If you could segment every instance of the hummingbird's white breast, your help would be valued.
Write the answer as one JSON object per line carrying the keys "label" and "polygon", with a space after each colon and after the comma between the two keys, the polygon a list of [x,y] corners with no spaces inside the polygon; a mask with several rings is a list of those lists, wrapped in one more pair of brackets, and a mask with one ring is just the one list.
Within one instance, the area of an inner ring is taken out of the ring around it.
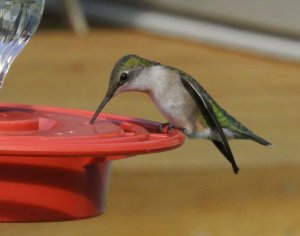
{"label": "hummingbird's white breast", "polygon": [[142,73],[145,78],[148,82],[149,90],[148,94],[160,111],[165,117],[167,120],[177,127],[186,129],[187,134],[195,133],[200,127],[200,112],[196,104],[190,95],[186,90],[183,85],[181,81],[179,73],[166,67],[162,66],[154,66],[146,69],[145,73]]}

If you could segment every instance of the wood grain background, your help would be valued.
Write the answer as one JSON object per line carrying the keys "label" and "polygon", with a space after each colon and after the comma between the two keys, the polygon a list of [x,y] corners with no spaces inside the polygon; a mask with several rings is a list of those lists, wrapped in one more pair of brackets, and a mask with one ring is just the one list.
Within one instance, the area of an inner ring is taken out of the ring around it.
{"label": "wood grain background", "polygon": [[[177,67],[193,75],[222,106],[251,129],[274,144],[274,148],[267,148],[252,142],[240,141],[233,141],[231,145],[237,162],[241,170],[238,176],[233,175],[229,164],[214,147],[211,143],[204,141],[187,141],[183,147],[172,151],[156,154],[134,157],[113,163],[107,210],[105,214],[96,218],[67,222],[16,224],[0,224],[1,235],[141,235],[189,235],[193,236],[230,235],[300,235],[300,147],[299,143],[300,119],[300,69],[299,65],[275,61],[174,39],[163,38],[126,30],[97,29],[84,37],[76,37],[72,33],[55,30],[40,30],[12,67],[0,95],[1,102],[48,105],[61,107],[94,110],[105,93],[111,68],[119,57],[127,53],[132,53],[170,65]],[[138,117],[164,122],[164,118],[159,113],[146,95],[136,93],[119,95],[106,106],[105,112]]]}

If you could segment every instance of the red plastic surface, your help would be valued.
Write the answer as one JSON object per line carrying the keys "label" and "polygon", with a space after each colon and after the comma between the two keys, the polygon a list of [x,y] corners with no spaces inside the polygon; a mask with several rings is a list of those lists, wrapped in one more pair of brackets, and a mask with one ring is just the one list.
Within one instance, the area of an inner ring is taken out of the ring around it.
{"label": "red plastic surface", "polygon": [[[126,117],[104,114],[91,126],[89,122],[92,112],[77,110],[36,106],[14,105],[5,106],[0,104],[3,113],[11,117],[10,112],[32,116],[32,120],[38,119],[38,129],[34,130],[11,131],[3,125],[4,129],[0,131],[0,140],[1,146],[0,151],[0,155],[37,156],[83,156],[87,155],[92,156],[102,156],[131,155],[143,153],[162,151],[167,149],[174,148],[182,144],[184,138],[176,129],[168,134],[164,133],[158,133],[152,132],[158,128],[158,123]],[[15,117],[13,116],[12,122],[15,122]],[[7,119],[5,122],[10,123]]]}
{"label": "red plastic surface", "polygon": [[101,114],[100,118],[92,125],[88,124],[93,112],[86,111],[47,107],[10,104],[0,104],[0,222],[28,222],[51,221],[80,219],[97,215],[104,212],[106,187],[108,183],[109,166],[111,161],[129,156],[146,153],[163,151],[178,147],[184,142],[184,137],[179,131],[173,130],[169,133],[156,133],[159,123],[144,120],[105,114]]}

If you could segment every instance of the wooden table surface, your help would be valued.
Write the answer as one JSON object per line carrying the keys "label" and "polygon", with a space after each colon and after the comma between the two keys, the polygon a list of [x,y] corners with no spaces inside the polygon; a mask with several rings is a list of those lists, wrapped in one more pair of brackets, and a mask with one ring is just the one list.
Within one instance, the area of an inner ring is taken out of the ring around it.
{"label": "wooden table surface", "polygon": [[[265,59],[180,40],[164,38],[127,30],[96,29],[84,37],[77,37],[68,32],[51,30],[40,30],[14,64],[11,69],[0,95],[1,102],[9,102],[29,104],[38,104],[91,110],[95,109],[105,93],[111,68],[119,57],[127,53],[134,53],[144,57],[177,67],[193,75],[223,107],[254,131],[274,144],[272,148],[265,147],[252,142],[234,141],[230,144],[241,171],[236,177],[227,162],[210,142],[187,140],[184,146],[172,151],[156,154],[133,157],[113,163],[107,209],[104,215],[89,219],[67,222],[7,224],[0,224],[1,235],[110,235],[176,235],[201,236],[222,235],[300,235],[300,145],[299,141],[300,121],[300,69],[299,65]],[[138,117],[164,122],[164,118],[159,113],[146,95],[137,93],[119,95],[106,106],[105,112]]]}

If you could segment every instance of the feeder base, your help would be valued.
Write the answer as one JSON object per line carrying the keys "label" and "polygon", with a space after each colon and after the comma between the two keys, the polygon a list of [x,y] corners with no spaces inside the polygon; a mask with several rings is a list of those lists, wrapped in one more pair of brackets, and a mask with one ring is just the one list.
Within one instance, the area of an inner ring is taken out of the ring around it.
{"label": "feeder base", "polygon": [[90,158],[77,158],[45,157],[41,158],[35,157],[21,157],[9,156],[0,158],[0,222],[33,222],[54,221],[75,220],[95,216],[104,212],[105,206],[105,201],[110,170],[110,161],[99,158],[100,162],[96,162]]}

